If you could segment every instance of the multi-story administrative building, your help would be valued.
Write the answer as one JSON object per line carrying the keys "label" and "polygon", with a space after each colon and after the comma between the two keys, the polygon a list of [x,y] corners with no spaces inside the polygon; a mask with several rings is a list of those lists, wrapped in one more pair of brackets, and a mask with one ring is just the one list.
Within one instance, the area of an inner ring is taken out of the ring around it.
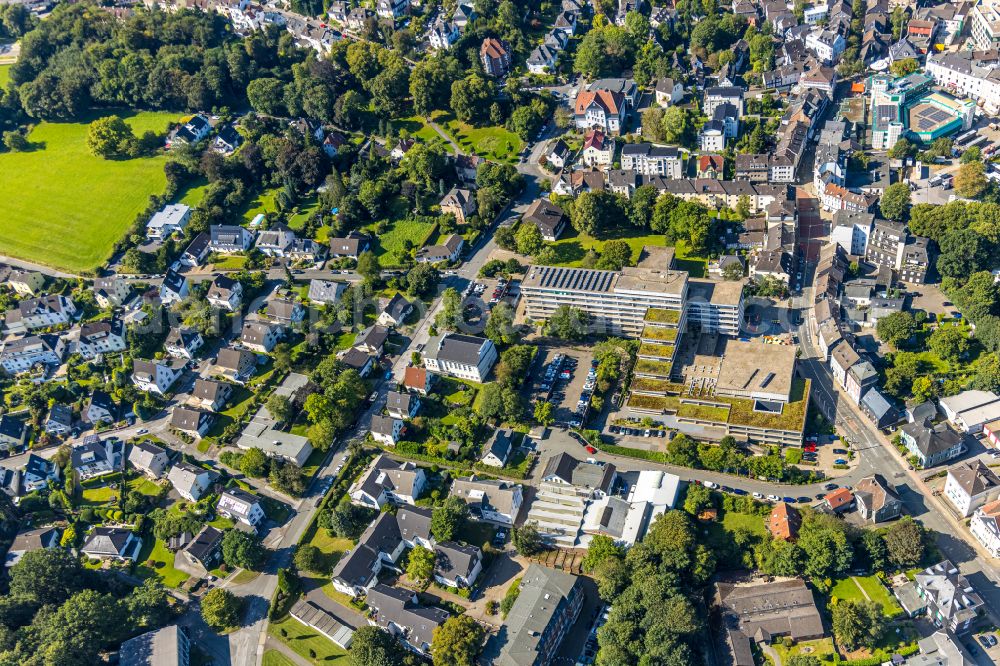
{"label": "multi-story administrative building", "polygon": [[743,293],[744,281],[717,281],[690,279],[686,304],[686,316],[688,324],[697,324],[702,332],[736,336],[740,335],[740,325],[743,319],[744,310]]}
{"label": "multi-story administrative building", "polygon": [[1000,46],[1000,3],[995,0],[978,0],[972,10],[971,25],[971,33],[973,40],[980,49],[987,50]]}
{"label": "multi-story administrative building", "polygon": [[525,316],[536,322],[547,321],[559,306],[571,306],[589,314],[591,330],[599,332],[636,337],[642,332],[647,310],[651,308],[675,311],[682,315],[688,288],[688,274],[684,271],[631,267],[627,267],[620,271],[541,266],[530,266],[520,288],[525,302]]}

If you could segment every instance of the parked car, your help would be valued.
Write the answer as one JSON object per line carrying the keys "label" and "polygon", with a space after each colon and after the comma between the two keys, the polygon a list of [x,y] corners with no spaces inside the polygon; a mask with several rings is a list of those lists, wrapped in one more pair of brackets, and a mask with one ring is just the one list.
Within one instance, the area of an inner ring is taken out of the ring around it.
{"label": "parked car", "polygon": [[772,495],[768,495],[766,499],[771,502],[778,502],[782,500],[779,496],[771,494]]}
{"label": "parked car", "polygon": [[736,488],[734,487],[731,492],[736,495],[744,496],[748,494],[749,493],[745,490],[740,488]]}
{"label": "parked car", "polygon": [[713,489],[717,487],[718,486],[714,483],[710,481],[705,481],[704,480],[703,485],[707,488]]}
{"label": "parked car", "polygon": [[832,453],[840,455],[844,455],[848,454],[848,451],[844,449],[840,448],[834,448],[836,449],[832,449]]}
{"label": "parked car", "polygon": [[763,500],[765,496],[761,493],[755,492],[751,494],[753,498],[759,500]]}
{"label": "parked car", "polygon": [[833,462],[837,465],[847,465],[848,463],[849,462],[845,459],[839,458]]}
{"label": "parked car", "polygon": [[824,487],[827,491],[831,491],[835,490],[839,488],[839,485],[835,483],[829,483],[824,486]]}
{"label": "parked car", "polygon": [[593,447],[589,445],[588,444],[585,448],[585,450],[590,454],[594,454],[598,451]]}

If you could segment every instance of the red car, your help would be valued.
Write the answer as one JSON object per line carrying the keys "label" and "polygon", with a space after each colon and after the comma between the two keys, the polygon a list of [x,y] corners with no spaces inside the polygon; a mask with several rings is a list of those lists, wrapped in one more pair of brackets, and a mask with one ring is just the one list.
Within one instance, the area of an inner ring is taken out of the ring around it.
{"label": "red car", "polygon": [[806,452],[816,452],[816,446],[817,445],[808,443],[803,446],[803,450]]}
{"label": "red car", "polygon": [[589,445],[585,447],[587,452],[590,454],[594,454],[598,451],[593,447]]}

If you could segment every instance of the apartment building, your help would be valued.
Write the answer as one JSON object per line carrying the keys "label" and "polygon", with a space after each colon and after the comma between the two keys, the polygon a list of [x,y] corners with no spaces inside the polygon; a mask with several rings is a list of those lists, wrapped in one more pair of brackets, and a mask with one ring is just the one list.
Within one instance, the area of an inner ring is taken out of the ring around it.
{"label": "apartment building", "polygon": [[489,339],[461,334],[449,334],[432,338],[426,345],[423,358],[425,367],[435,373],[449,375],[477,382],[483,382],[498,358],[496,347]]}
{"label": "apartment building", "polygon": [[735,336],[739,335],[744,312],[743,291],[744,281],[717,281],[690,279],[688,286],[688,297],[686,303],[686,319],[689,324],[697,324],[702,332]]}
{"label": "apartment building", "polygon": [[962,52],[956,53],[928,54],[925,70],[927,74],[933,77],[936,84],[946,88],[960,95],[971,97],[990,115],[1000,114],[1000,73],[995,60],[977,59],[974,52]]}
{"label": "apartment building", "polygon": [[978,0],[972,10],[970,28],[972,39],[979,48],[985,50],[997,48],[1000,44],[1000,3],[995,0]]}
{"label": "apartment building", "polygon": [[542,666],[551,663],[563,640],[579,615],[585,595],[582,585],[576,576],[535,564],[530,564],[520,582],[520,591],[505,620],[505,630],[491,640],[500,644],[496,666]]}
{"label": "apartment building", "polygon": [[679,148],[672,146],[660,146],[649,143],[624,144],[621,154],[621,167],[625,170],[632,170],[641,175],[657,175],[673,179],[683,178],[683,158]]}
{"label": "apartment building", "polygon": [[543,540],[560,547],[572,548],[578,544],[588,504],[607,496],[610,492],[617,476],[615,465],[577,460],[568,454],[560,453],[548,459],[536,494],[529,510],[526,521],[535,524]]}
{"label": "apartment building", "polygon": [[562,305],[580,309],[590,316],[590,326],[592,330],[636,337],[642,330],[647,309],[656,308],[683,312],[688,288],[688,274],[682,271],[627,267],[620,271],[540,266],[531,266],[521,284],[526,316],[535,321],[545,321]]}

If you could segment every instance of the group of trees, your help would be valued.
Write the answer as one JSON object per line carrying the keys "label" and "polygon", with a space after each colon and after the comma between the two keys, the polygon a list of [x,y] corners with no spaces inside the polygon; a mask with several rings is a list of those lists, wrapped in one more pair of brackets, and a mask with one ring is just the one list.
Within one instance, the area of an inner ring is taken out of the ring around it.
{"label": "group of trees", "polygon": [[718,445],[699,442],[679,432],[667,446],[667,458],[670,463],[686,467],[705,469],[715,471],[747,471],[752,475],[777,480],[787,480],[796,469],[788,465],[779,450],[775,449],[765,455],[754,455],[739,448],[734,438],[729,436],[723,438]]}
{"label": "group of trees", "polygon": [[42,666],[56,663],[68,666],[88,666],[101,661],[99,654],[104,650],[115,649],[130,636],[167,624],[174,615],[165,590],[158,582],[151,580],[134,589],[113,579],[84,569],[78,558],[65,550],[56,548],[28,552],[10,571],[9,593],[0,598],[0,662],[28,666]]}

